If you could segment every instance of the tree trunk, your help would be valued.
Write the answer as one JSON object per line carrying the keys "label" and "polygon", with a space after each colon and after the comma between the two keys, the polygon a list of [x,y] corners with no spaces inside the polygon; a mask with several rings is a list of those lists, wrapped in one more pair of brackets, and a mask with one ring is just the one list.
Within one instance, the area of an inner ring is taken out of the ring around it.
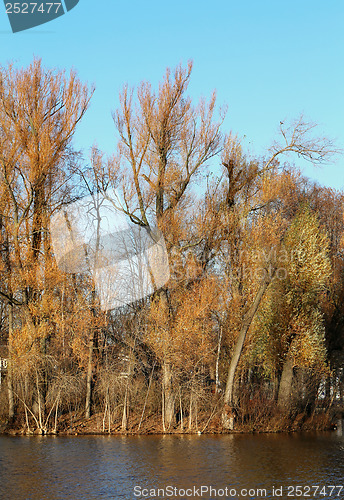
{"label": "tree trunk", "polygon": [[218,342],[217,355],[216,359],[215,372],[215,393],[217,394],[219,390],[219,364],[221,348],[222,339],[223,329],[221,324],[220,328],[220,332]]}
{"label": "tree trunk", "polygon": [[[91,332],[89,336],[88,355],[88,360],[86,378],[86,390],[85,413],[85,418],[88,419],[90,418],[92,411],[92,396],[94,380],[94,351],[98,349],[98,331],[93,323],[91,326]],[[97,313],[95,306],[96,298],[96,293],[94,288],[92,291],[92,305],[91,310],[93,319],[95,324]]]}
{"label": "tree trunk", "polygon": [[174,400],[173,381],[173,377],[171,365],[165,361],[163,364],[163,409],[162,407],[163,415],[163,424],[164,432],[170,428],[174,415]]}
{"label": "tree trunk", "polygon": [[121,427],[122,431],[126,431],[127,430],[128,420],[128,384],[127,384],[124,401],[123,408],[122,420]]}
{"label": "tree trunk", "polygon": [[194,399],[194,387],[195,381],[194,374],[191,380],[190,394],[189,411],[189,419],[188,430],[190,431],[192,429],[193,419]]}
{"label": "tree trunk", "polygon": [[307,416],[311,416],[315,409],[318,398],[318,394],[319,388],[321,382],[321,378],[318,374],[313,372],[313,370],[304,370],[303,373],[304,388],[304,392],[303,397],[301,403],[302,404],[301,409],[306,412]]}
{"label": "tree trunk", "polygon": [[89,419],[91,415],[92,388],[93,378],[93,354],[95,339],[95,331],[92,331],[89,338],[89,344],[88,348],[89,352],[88,357],[88,361],[86,379],[86,392],[85,413],[85,419]]}
{"label": "tree trunk", "polygon": [[252,304],[245,315],[242,326],[237,339],[234,349],[228,372],[227,380],[224,398],[224,409],[222,417],[223,426],[227,429],[232,430],[234,426],[234,416],[232,406],[233,406],[234,392],[234,382],[237,368],[242,352],[247,333],[257,311],[261,301],[267,289],[274,277],[276,270],[276,266],[270,268],[259,288],[255,298]]}
{"label": "tree trunk", "polygon": [[12,349],[13,327],[13,305],[9,304],[8,322],[9,326],[8,347],[8,353],[7,376],[8,400],[8,414],[9,422],[12,422],[14,418],[14,403],[13,380],[12,355]]}
{"label": "tree trunk", "polygon": [[293,372],[294,362],[293,357],[289,352],[284,363],[279,387],[278,398],[278,408],[284,412],[289,412],[291,405],[292,386],[293,378]]}

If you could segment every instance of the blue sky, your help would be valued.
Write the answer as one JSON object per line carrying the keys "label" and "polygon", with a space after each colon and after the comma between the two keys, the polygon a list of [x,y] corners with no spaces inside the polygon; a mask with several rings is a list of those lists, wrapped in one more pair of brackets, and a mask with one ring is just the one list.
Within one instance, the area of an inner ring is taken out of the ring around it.
{"label": "blue sky", "polygon": [[[307,119],[319,123],[319,132],[337,140],[338,146],[344,149],[344,2],[340,0],[321,1],[317,0],[262,1],[252,0],[215,0],[211,2],[189,0],[168,2],[134,0],[127,2],[112,0],[80,0],[78,5],[67,14],[45,25],[20,33],[12,34],[3,3],[0,4],[0,64],[14,61],[19,65],[29,65],[34,55],[40,57],[47,67],[75,68],[83,82],[95,83],[96,89],[91,106],[79,128],[75,137],[75,147],[87,149],[95,142],[109,154],[115,149],[116,139],[111,113],[118,106],[118,92],[125,81],[134,86],[142,80],[149,80],[156,86],[161,79],[167,66],[174,67],[180,62],[195,61],[189,92],[195,99],[209,95],[213,89],[217,89],[219,103],[229,106],[224,128],[245,137],[244,143],[254,155],[264,153],[276,137],[279,121],[297,118],[302,112]],[[340,189],[344,187],[344,156],[331,165],[316,169],[299,163],[305,173],[322,184]]]}

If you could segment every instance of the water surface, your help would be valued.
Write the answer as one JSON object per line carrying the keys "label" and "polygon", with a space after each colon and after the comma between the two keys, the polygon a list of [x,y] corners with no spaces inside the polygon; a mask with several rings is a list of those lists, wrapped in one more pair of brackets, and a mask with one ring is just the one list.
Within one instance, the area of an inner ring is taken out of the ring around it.
{"label": "water surface", "polygon": [[[0,437],[0,498],[17,500],[28,499],[73,499],[91,499],[180,498],[203,498],[207,499],[228,498],[299,498],[344,499],[344,492],[329,487],[344,484],[344,438],[338,433],[308,434],[192,436],[143,436],[125,437],[119,436],[35,437]],[[317,485],[323,489],[314,489]]]}

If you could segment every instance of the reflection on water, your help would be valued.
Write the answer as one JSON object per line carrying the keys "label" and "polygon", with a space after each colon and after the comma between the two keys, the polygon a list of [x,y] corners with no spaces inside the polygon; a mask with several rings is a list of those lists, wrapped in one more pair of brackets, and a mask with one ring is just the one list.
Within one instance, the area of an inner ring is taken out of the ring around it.
{"label": "reflection on water", "polygon": [[[236,488],[267,488],[267,498],[274,498],[271,493],[273,486],[304,485],[339,485],[344,479],[344,438],[338,433],[316,434],[239,435],[205,436],[146,436],[124,437],[113,436],[55,437],[0,437],[0,499],[73,499],[128,499],[143,498],[134,495],[134,487],[147,488],[165,488],[170,485],[185,489],[207,485],[219,488],[231,487]],[[316,496],[311,498],[336,498],[332,496]],[[341,494],[338,498],[344,498],[344,487]],[[203,495],[208,499],[217,497]],[[282,497],[287,498],[287,489]]]}

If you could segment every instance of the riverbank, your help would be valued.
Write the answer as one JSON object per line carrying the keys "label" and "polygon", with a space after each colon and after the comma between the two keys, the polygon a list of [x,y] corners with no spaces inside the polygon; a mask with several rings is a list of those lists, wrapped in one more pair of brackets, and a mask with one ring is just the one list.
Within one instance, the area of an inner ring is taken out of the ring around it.
{"label": "riverbank", "polygon": [[5,422],[0,423],[0,435],[22,436],[35,435],[59,435],[63,436],[74,435],[130,435],[195,434],[266,433],[309,431],[323,431],[335,429],[336,415],[327,412],[310,415],[298,414],[291,417],[279,414],[273,415],[268,421],[252,424],[253,422],[237,421],[233,431],[229,431],[223,428],[221,420],[221,414],[219,412],[211,418],[200,418],[196,425],[189,426],[187,421],[175,423],[167,429],[162,426],[161,415],[153,415],[142,420],[134,416],[127,421],[127,428],[123,427],[121,418],[110,422],[105,418],[103,413],[96,414],[87,419],[80,415],[67,415],[60,417],[53,427],[39,428],[33,426],[21,425],[18,421],[11,425]]}

